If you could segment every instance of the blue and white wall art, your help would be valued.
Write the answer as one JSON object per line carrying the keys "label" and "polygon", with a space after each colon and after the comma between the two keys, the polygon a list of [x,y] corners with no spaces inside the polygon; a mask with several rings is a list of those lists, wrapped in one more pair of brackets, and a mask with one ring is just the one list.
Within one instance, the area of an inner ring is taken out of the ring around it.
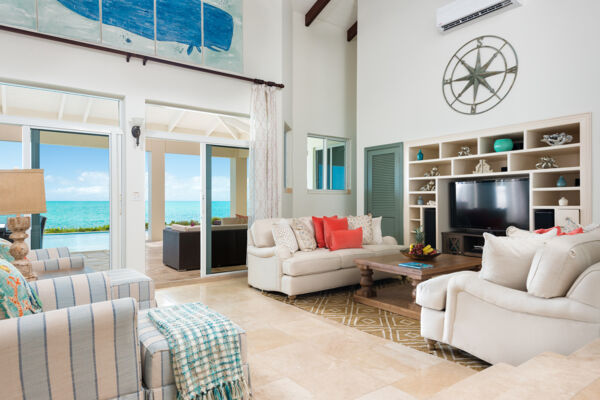
{"label": "blue and white wall art", "polygon": [[243,72],[243,33],[242,28],[243,0],[40,0],[9,0],[0,0],[0,24],[35,30],[44,33],[89,42],[96,43],[137,53],[147,54],[169,59],[237,72]]}

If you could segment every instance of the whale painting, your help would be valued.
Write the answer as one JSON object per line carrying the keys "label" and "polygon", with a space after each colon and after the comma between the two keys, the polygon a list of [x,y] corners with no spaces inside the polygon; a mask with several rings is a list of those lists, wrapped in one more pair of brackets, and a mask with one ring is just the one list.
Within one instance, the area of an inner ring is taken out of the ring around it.
{"label": "whale painting", "polygon": [[[105,45],[140,53],[147,54],[236,71],[242,71],[242,0],[37,0],[38,13],[30,16],[33,22],[27,21],[32,26],[37,26],[41,32],[86,41],[101,43]],[[3,13],[0,23],[11,24],[10,20],[14,20],[13,25],[28,26],[22,22],[23,12],[18,5],[32,0],[0,0],[0,10],[8,10],[13,12]]]}

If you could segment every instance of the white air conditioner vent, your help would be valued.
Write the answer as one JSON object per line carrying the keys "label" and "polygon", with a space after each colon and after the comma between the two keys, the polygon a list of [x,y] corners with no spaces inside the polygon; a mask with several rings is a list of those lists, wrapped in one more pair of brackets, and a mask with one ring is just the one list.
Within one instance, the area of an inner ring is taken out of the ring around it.
{"label": "white air conditioner vent", "polygon": [[506,9],[516,7],[522,5],[522,0],[457,0],[437,10],[437,26],[440,31],[445,32],[451,29],[484,16]]}

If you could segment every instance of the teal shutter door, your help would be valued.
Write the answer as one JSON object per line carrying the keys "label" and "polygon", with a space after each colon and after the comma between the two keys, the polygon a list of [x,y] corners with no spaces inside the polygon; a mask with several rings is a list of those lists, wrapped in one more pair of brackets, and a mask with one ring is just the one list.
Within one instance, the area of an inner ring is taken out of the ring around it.
{"label": "teal shutter door", "polygon": [[394,236],[399,243],[403,243],[403,189],[402,185],[403,147],[401,143],[387,146],[366,149],[366,194],[365,211],[375,217],[382,216],[382,232],[384,236]]}

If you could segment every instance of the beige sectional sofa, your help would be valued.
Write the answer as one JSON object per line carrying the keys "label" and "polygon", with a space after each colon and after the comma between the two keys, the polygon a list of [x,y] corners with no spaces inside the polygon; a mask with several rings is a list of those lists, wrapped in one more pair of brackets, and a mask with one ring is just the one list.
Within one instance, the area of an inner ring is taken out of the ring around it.
{"label": "beige sectional sofa", "polygon": [[[292,254],[287,248],[275,245],[271,229],[274,224],[284,221],[291,223],[291,219],[266,219],[255,221],[248,232],[247,264],[248,268],[248,284],[262,290],[280,292],[292,296],[359,283],[361,275],[355,266],[354,259],[358,258],[392,254],[398,253],[402,248],[393,237],[383,237],[383,244],[365,245],[361,248],[331,251],[328,249],[320,248],[313,251],[297,251]],[[374,279],[382,279],[388,275],[375,272]]]}
{"label": "beige sectional sofa", "polygon": [[[540,353],[548,351],[567,355],[600,336],[600,229],[591,232],[569,237],[559,237],[548,240],[535,254],[524,285],[525,290],[514,289],[484,279],[485,257],[482,272],[461,272],[440,276],[418,284],[416,301],[422,307],[421,320],[421,335],[430,340],[450,344],[493,364],[501,362],[518,365]],[[503,263],[506,270],[512,267]]]}

